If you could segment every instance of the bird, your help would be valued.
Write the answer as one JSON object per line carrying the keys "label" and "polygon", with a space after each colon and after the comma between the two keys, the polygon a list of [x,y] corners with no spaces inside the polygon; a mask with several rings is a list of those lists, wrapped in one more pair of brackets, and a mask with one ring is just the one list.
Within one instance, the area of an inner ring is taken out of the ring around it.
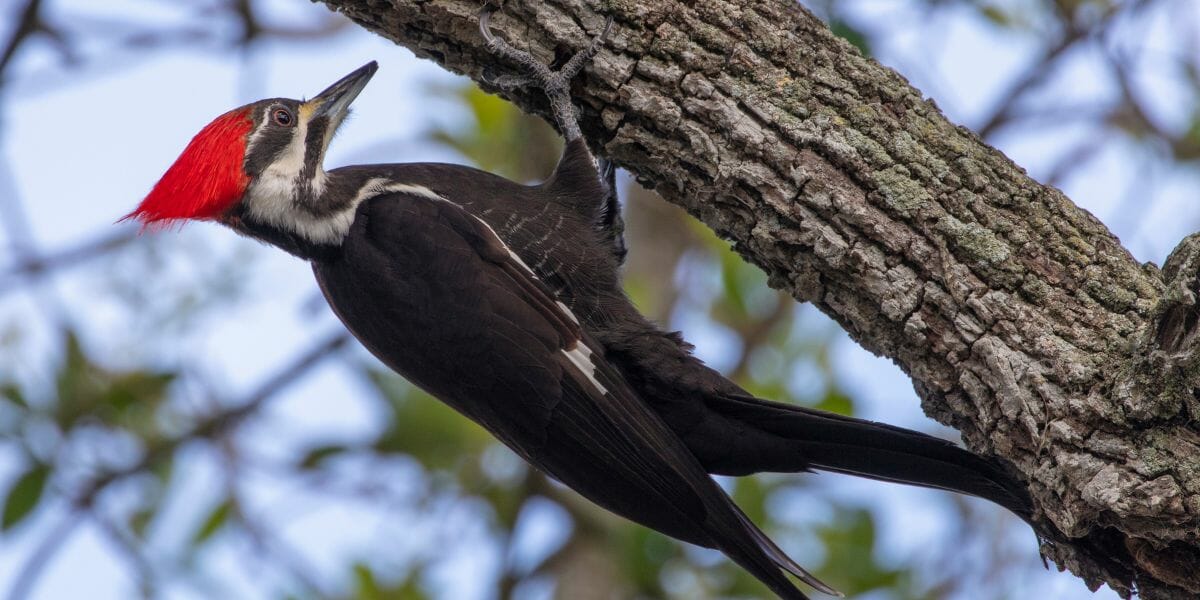
{"label": "bird", "polygon": [[613,19],[557,71],[490,32],[491,9],[485,6],[478,23],[489,50],[521,74],[489,80],[496,87],[534,86],[543,91],[565,143],[558,165],[543,183],[527,186],[468,166],[433,163],[373,164],[324,169],[324,157],[332,138],[378,67],[373,60],[309,99],[267,98],[225,112],[202,129],[133,211],[123,217],[153,229],[187,221],[212,221],[309,262],[329,307],[363,346],[389,368],[483,427],[531,465],[609,511],[683,541],[719,550],[785,600],[807,599],[791,576],[824,594],[842,595],[801,567],[748,518],[711,476],[822,470],[953,491],[992,500],[1031,523],[1033,507],[1028,491],[1007,465],[923,433],[790,404],[757,398],[699,360],[679,333],[664,330],[641,315],[621,289],[620,267],[626,253],[612,163],[596,159],[581,132],[569,86],[606,40]]}

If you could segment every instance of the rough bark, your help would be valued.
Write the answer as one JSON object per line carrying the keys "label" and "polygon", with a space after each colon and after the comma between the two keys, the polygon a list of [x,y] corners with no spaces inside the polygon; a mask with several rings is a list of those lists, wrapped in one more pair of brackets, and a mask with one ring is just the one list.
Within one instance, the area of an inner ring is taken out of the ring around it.
{"label": "rough bark", "polygon": [[[606,155],[713,228],[770,275],[771,284],[828,313],[868,350],[891,358],[912,377],[927,414],[959,430],[972,450],[1007,458],[1027,479],[1043,516],[1044,553],[1094,586],[1104,583],[1127,595],[1134,586],[1147,598],[1190,598],[1200,593],[1200,428],[1191,420],[1200,408],[1200,356],[1197,352],[1200,239],[1188,238],[1162,269],[1137,263],[1106,227],[1055,189],[1041,185],[967,129],[954,125],[902,77],[863,55],[790,0],[552,0],[509,0],[492,21],[497,34],[545,59],[582,46],[610,14],[616,21],[608,43],[574,87],[586,136]],[[323,0],[363,26],[476,81],[512,71],[486,52],[476,26],[480,0]],[[534,91],[518,91],[510,98],[524,109],[545,114],[545,100]]]}

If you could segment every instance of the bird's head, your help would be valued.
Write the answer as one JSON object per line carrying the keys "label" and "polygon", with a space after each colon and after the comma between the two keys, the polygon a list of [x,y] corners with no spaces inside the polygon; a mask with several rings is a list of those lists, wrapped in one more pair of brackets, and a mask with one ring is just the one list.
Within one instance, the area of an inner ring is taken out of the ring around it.
{"label": "bird's head", "polygon": [[[321,211],[318,205],[328,180],[322,163],[329,142],[349,111],[349,106],[377,70],[377,64],[372,61],[341,79],[308,101],[280,98],[265,99],[237,108],[218,117],[199,132],[136,209],[124,218],[138,220],[146,226],[164,225],[187,220],[216,220],[237,227],[244,218],[265,225],[295,230]],[[311,232],[318,239],[323,232]]]}

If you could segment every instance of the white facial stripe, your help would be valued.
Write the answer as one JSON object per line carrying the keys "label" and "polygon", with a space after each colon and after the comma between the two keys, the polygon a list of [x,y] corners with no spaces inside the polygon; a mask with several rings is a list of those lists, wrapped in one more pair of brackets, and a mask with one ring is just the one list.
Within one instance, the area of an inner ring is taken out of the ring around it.
{"label": "white facial stripe", "polygon": [[[247,211],[256,220],[283,229],[292,231],[315,243],[338,243],[349,229],[357,203],[348,210],[331,215],[315,216],[297,206],[305,163],[305,142],[308,131],[308,121],[303,116],[305,111],[300,111],[296,128],[289,143],[275,160],[256,178],[247,192],[245,200]],[[313,197],[321,197],[327,182],[327,174],[319,163],[309,183]],[[248,138],[248,154],[269,124],[270,112],[275,106],[268,106],[263,115],[260,127]]]}
{"label": "white facial stripe", "polygon": [[592,360],[592,352],[583,343],[577,343],[573,349],[562,351],[570,361],[581,373],[587,377],[590,382],[602,395],[607,393],[607,389],[603,385],[599,383],[595,376],[596,368]]}
{"label": "white facial stripe", "polygon": [[[298,119],[297,127],[288,144],[254,181],[247,194],[247,208],[252,215],[265,222],[279,226],[285,225],[295,212],[294,203],[297,196],[300,180],[304,166],[304,143],[307,132],[307,123],[302,119]],[[252,137],[248,147],[252,147],[261,131],[270,126],[269,115],[264,115],[262,124]]]}
{"label": "white facial stripe", "polygon": [[250,156],[253,152],[254,147],[261,137],[262,132],[266,130],[266,123],[268,123],[269,113],[273,106],[265,106],[259,122],[261,125],[253,131],[247,141],[246,156]]}

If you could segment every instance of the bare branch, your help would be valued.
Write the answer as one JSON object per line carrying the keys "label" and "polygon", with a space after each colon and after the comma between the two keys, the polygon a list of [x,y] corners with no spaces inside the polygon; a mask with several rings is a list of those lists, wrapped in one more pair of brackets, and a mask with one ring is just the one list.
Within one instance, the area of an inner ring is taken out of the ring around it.
{"label": "bare branch", "polygon": [[137,239],[136,231],[127,229],[111,233],[107,233],[64,250],[49,254],[22,256],[14,265],[10,266],[4,276],[0,278],[0,294],[10,292],[27,283],[29,279],[41,277],[92,260],[103,257]]}
{"label": "bare branch", "polygon": [[90,505],[104,489],[115,482],[140,473],[152,468],[169,457],[180,447],[193,440],[218,438],[258,411],[263,404],[306,374],[314,367],[350,341],[350,335],[343,330],[329,335],[298,356],[288,365],[264,381],[242,400],[230,408],[208,417],[196,424],[185,434],[159,441],[146,449],[141,460],[125,468],[105,473],[93,479],[76,494],[75,503],[79,505]]}
{"label": "bare branch", "polygon": [[62,549],[84,521],[85,512],[73,508],[43,537],[41,542],[29,556],[18,571],[7,597],[10,600],[25,600],[29,597],[42,573],[53,559],[54,555]]}

